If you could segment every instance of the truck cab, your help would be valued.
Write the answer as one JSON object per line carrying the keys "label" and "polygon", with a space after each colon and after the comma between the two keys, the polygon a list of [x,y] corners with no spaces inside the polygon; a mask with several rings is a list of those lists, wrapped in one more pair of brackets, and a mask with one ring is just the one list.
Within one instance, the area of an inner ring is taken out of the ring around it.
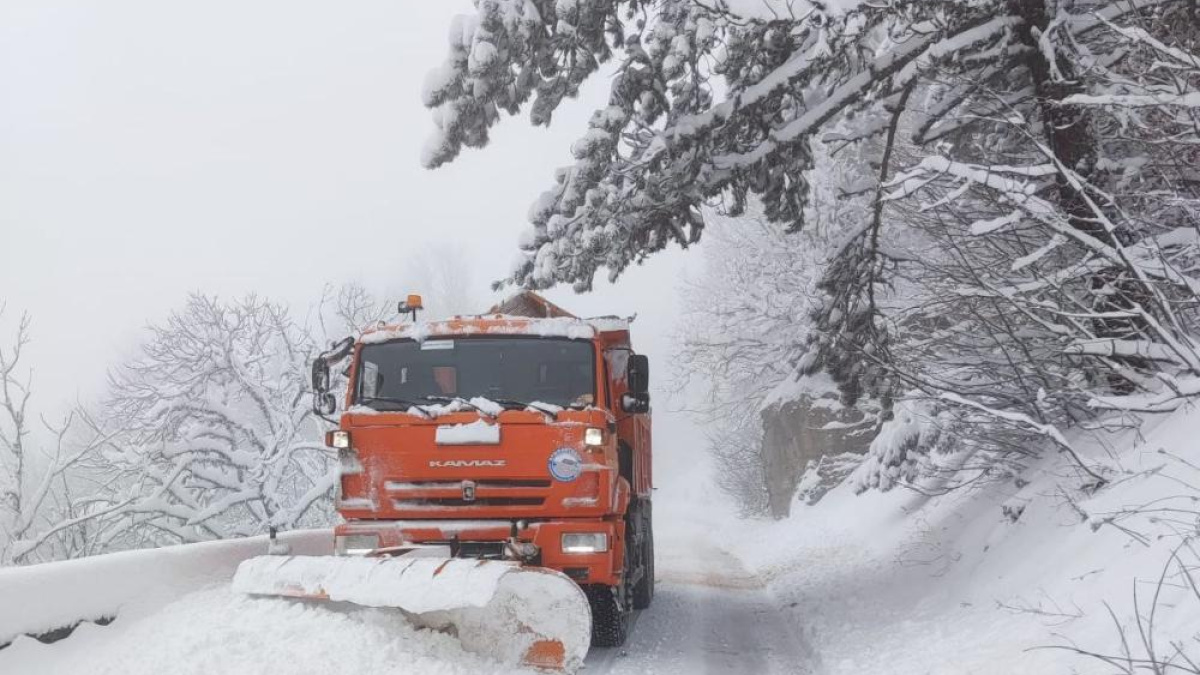
{"label": "truck cab", "polygon": [[625,639],[631,610],[648,606],[653,596],[653,566],[651,430],[647,359],[632,350],[628,321],[614,318],[582,319],[571,316],[531,317],[496,313],[437,321],[409,321],[376,326],[319,358],[313,369],[318,409],[331,413],[329,365],[348,356],[346,395],[337,430],[327,433],[327,443],[338,451],[341,474],[336,508],[344,520],[335,530],[337,552],[346,555],[430,554],[511,561],[558,570],[577,582],[587,594],[593,615],[593,645],[620,645]]}

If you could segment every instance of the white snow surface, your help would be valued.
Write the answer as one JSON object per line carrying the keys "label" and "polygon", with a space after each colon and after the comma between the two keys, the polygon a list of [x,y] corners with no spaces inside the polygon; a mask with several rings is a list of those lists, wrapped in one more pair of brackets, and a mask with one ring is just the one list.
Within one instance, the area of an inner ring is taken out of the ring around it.
{"label": "white snow surface", "polygon": [[[815,654],[814,672],[830,675],[876,673],[895,675],[1009,675],[1013,673],[1106,673],[1119,671],[1060,647],[1072,643],[1082,648],[1117,655],[1122,640],[1105,604],[1110,606],[1137,650],[1135,587],[1145,619],[1158,579],[1184,532],[1195,531],[1200,465],[1200,410],[1182,410],[1150,419],[1139,430],[1100,439],[1071,438],[1088,462],[1118,466],[1115,481],[1092,496],[1064,487],[1080,485],[1066,458],[1052,452],[1020,476],[1026,483],[1007,481],[931,497],[901,488],[855,496],[849,483],[833,490],[814,506],[797,502],[789,519],[723,528],[723,544],[735,551],[773,594],[784,619],[799,623]],[[1155,615],[1156,640],[1165,656],[1176,639],[1195,660],[1200,653],[1200,599],[1173,573]],[[1176,521],[1168,511],[1131,515],[1129,509],[1142,507],[1185,510]],[[1014,522],[1004,513],[1020,513]]]}
{"label": "white snow surface", "polygon": [[[514,666],[533,639],[549,636],[564,640],[568,662],[579,664],[586,650],[589,625],[586,600],[576,584],[561,574],[527,570],[498,562],[481,565],[474,561],[330,558],[332,535],[328,530],[294,533],[284,538],[296,549],[316,556],[267,557],[265,538],[197,544],[0,570],[0,616],[3,642],[16,637],[0,654],[0,673],[124,674],[193,673],[354,673],[361,672],[441,674],[530,672]],[[287,579],[319,579],[332,599],[353,602],[302,602],[279,598],[254,598],[245,592],[276,582],[272,569],[287,566]],[[82,621],[71,636],[49,645],[25,636]],[[318,574],[330,560],[338,562],[335,576]],[[104,627],[86,620],[115,616],[114,622]],[[232,568],[240,563],[245,572],[231,585]]]}
{"label": "white snow surface", "polygon": [[487,415],[494,417],[502,413],[506,409],[502,405],[484,397],[477,396],[469,400],[470,405]]}
{"label": "white snow surface", "polygon": [[[578,339],[591,339],[599,332],[628,330],[630,320],[613,317],[599,317],[592,319],[567,317],[535,318],[501,315],[487,315],[483,317],[459,317],[459,319],[479,318],[498,319],[503,322],[488,327],[485,333],[493,335],[513,335]],[[444,320],[388,325],[369,330],[361,338],[361,343],[370,344],[402,339],[424,340],[478,334],[476,327],[459,323],[454,320]]]}
{"label": "white snow surface", "polygon": [[[580,319],[564,318],[529,319],[521,317],[511,317],[512,321],[492,326],[487,330],[487,334],[506,335],[518,335],[542,337],[563,337],[573,339],[589,339],[594,337],[596,331],[591,325]],[[433,321],[389,326],[366,332],[361,339],[362,343],[369,344],[404,338],[422,341],[435,338],[478,334],[476,326],[457,325],[447,321]]]}
{"label": "white snow surface", "polygon": [[[211,584],[228,582],[240,561],[267,552],[267,537],[250,538],[126,552],[46,564],[0,569],[0,645],[22,634],[44,632],[84,620],[147,614],[189,592]],[[283,533],[279,541],[289,544],[295,553],[322,554],[332,552],[333,533],[328,529]],[[0,651],[0,673],[11,672],[3,667],[6,651]]]}
{"label": "white snow surface", "polygon": [[501,429],[499,424],[485,422],[482,418],[470,423],[451,425],[445,425],[437,427],[435,440],[438,445],[471,445],[496,444],[500,442]]}
{"label": "white snow surface", "polygon": [[122,620],[105,627],[85,623],[70,638],[47,646],[25,637],[0,653],[0,673],[52,673],[64,675],[269,674],[328,675],[338,673],[374,673],[436,675],[475,675],[498,672],[496,662],[465,652],[455,638],[443,633],[415,628],[397,611],[253,598],[236,594],[226,586],[214,586],[192,593],[152,614]]}
{"label": "white snow surface", "polygon": [[[1094,494],[1081,493],[1067,458],[1052,453],[1028,466],[1020,477],[930,497],[902,488],[856,496],[850,484],[835,488],[814,505],[794,504],[792,517],[779,521],[738,521],[724,515],[697,486],[684,501],[672,501],[673,487],[659,493],[656,511],[658,590],[653,607],[639,614],[629,642],[624,649],[592,649],[586,673],[777,673],[925,675],[1009,675],[1013,673],[1108,673],[1113,669],[1064,649],[1042,649],[1066,644],[1114,654],[1122,642],[1106,606],[1127,629],[1135,622],[1134,588],[1146,617],[1157,580],[1183,532],[1193,530],[1200,470],[1200,410],[1183,408],[1148,420],[1138,429],[1099,440],[1076,434],[1069,439],[1087,462],[1113,467],[1114,481]],[[111,627],[84,625],[71,638],[49,646],[22,637],[0,653],[0,672],[411,672],[418,673],[499,672],[443,635],[416,631],[384,610],[344,609],[238,598],[219,587],[201,591],[153,611],[123,612]],[[1155,618],[1156,643],[1180,642],[1195,659],[1200,602],[1183,584],[1165,586]],[[85,560],[79,562],[74,586],[41,583],[17,604],[6,601],[0,615],[8,620],[38,606],[36,593],[86,602],[95,588]],[[1130,508],[1181,509],[1182,525],[1167,511],[1137,515]]]}

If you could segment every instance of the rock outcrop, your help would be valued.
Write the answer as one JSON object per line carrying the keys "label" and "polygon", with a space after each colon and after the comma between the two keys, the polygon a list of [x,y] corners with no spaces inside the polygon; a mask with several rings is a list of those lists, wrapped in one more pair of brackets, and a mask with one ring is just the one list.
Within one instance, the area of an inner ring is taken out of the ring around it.
{"label": "rock outcrop", "polygon": [[873,417],[858,410],[842,407],[834,395],[815,395],[806,392],[793,399],[771,404],[761,412],[763,428],[762,451],[770,513],[775,518],[787,517],[801,479],[810,462],[819,462],[823,457],[843,455],[847,453],[862,454],[868,449],[874,428]]}

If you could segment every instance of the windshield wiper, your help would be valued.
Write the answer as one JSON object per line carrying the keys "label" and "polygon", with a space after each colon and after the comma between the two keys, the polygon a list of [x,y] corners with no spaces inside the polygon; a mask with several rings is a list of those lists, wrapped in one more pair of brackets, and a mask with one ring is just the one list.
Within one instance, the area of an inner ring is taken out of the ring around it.
{"label": "windshield wiper", "polygon": [[394,397],[364,397],[359,402],[365,405],[373,402],[392,403],[406,408],[419,410],[426,418],[431,418],[430,412],[421,405],[406,399]]}
{"label": "windshield wiper", "polygon": [[546,408],[534,403],[524,402],[512,399],[489,399],[504,406],[510,406],[514,409],[532,409],[542,413],[550,417],[554,421],[558,420],[558,411],[548,408]]}
{"label": "windshield wiper", "polygon": [[421,400],[439,403],[452,403],[457,402],[470,407],[489,419],[496,421],[495,416],[482,409],[482,408],[461,397],[452,397],[428,395],[421,397]]}

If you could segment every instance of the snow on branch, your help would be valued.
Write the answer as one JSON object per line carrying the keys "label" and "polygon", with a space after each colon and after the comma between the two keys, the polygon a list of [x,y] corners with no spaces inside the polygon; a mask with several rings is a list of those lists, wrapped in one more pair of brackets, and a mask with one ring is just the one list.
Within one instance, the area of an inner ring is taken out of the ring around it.
{"label": "snow on branch", "polygon": [[[123,504],[77,491],[72,484],[85,478],[92,480],[104,477],[91,475],[100,455],[116,434],[76,406],[55,424],[42,418],[44,429],[36,431],[31,425],[32,413],[29,404],[33,391],[32,370],[24,364],[25,349],[31,341],[31,318],[25,314],[18,322],[15,339],[9,349],[0,344],[0,566],[77,555],[95,545],[96,522],[120,509]],[[0,304],[0,319],[4,308]]]}
{"label": "snow on branch", "polygon": [[969,399],[952,392],[942,392],[939,397],[944,400],[974,409],[996,419],[1007,421],[1032,431],[1051,440],[1061,450],[1069,454],[1078,467],[1097,481],[1100,486],[1109,481],[1085,464],[1065,435],[1055,425],[1038,422],[1026,414],[1013,411],[997,409]]}
{"label": "snow on branch", "polygon": [[329,450],[312,442],[325,428],[308,406],[307,364],[317,348],[313,339],[295,326],[284,308],[251,296],[231,303],[204,296],[191,296],[183,309],[152,329],[152,339],[144,345],[142,357],[123,368],[114,379],[108,412],[126,430],[113,463],[139,497],[127,510],[148,516],[141,527],[164,527],[191,540],[261,533],[269,529],[321,524],[327,517],[311,511],[316,502],[330,499],[335,461]]}
{"label": "snow on branch", "polygon": [[[727,170],[750,165],[766,159],[782,145],[796,141],[810,134],[854,102],[861,100],[872,89],[895,74],[890,86],[898,89],[941,60],[984,42],[995,38],[1020,22],[1018,17],[1002,16],[939,40],[936,33],[912,36],[893,50],[884,53],[835,90],[821,103],[806,111],[801,116],[769,134],[767,139],[750,152],[735,154],[713,156],[713,163],[716,168]],[[728,117],[740,107],[741,101],[736,99],[734,105],[723,117]],[[763,80],[772,80],[774,73]]]}
{"label": "snow on branch", "polygon": [[1200,92],[1175,93],[1177,92],[1163,92],[1147,94],[1075,94],[1063,99],[1063,104],[1070,105],[1112,106],[1131,107],[1150,107],[1177,106],[1189,108],[1200,108]]}
{"label": "snow on branch", "polygon": [[1158,392],[1147,392],[1121,396],[1095,396],[1088,404],[1096,409],[1148,413],[1167,413],[1177,410],[1186,403],[1200,395],[1200,378],[1192,377],[1181,380],[1162,376],[1162,390]]}

